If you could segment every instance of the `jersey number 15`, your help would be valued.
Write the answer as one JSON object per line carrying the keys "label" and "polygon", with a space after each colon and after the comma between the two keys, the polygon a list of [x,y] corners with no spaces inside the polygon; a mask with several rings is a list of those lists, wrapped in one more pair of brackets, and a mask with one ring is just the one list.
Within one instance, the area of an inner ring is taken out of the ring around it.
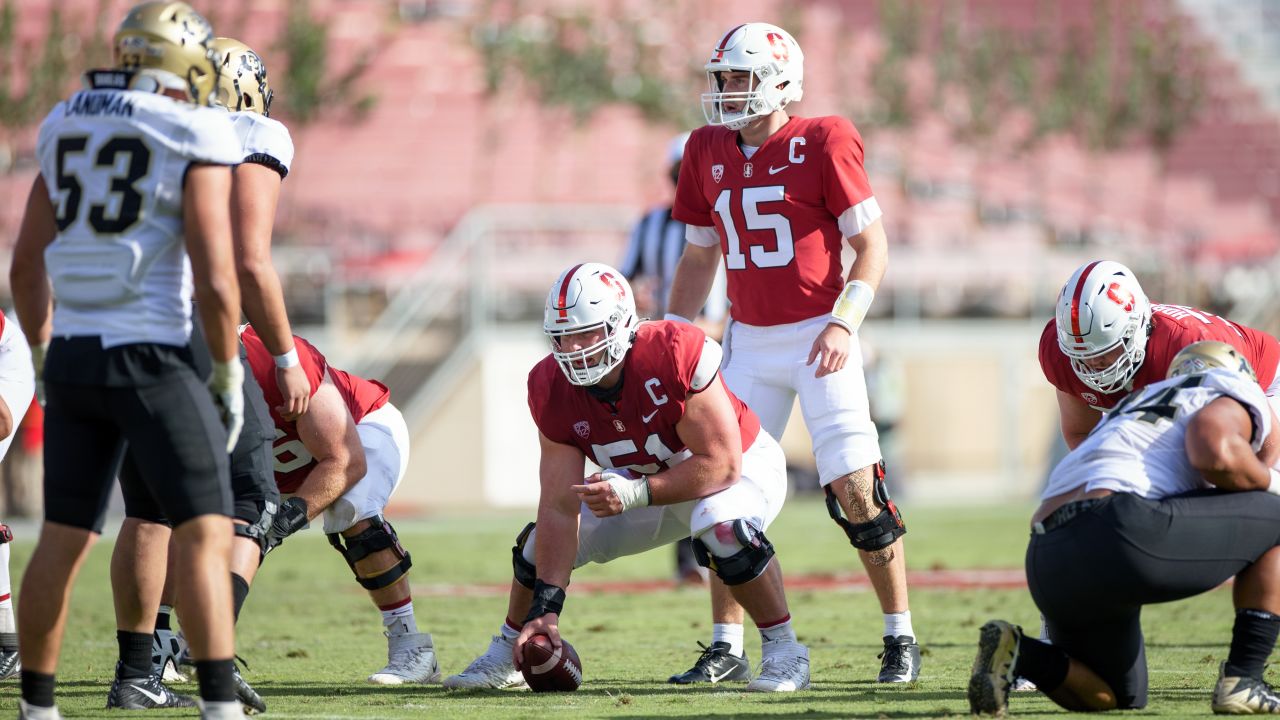
{"label": "jersey number 15", "polygon": [[[749,231],[771,230],[776,238],[776,249],[770,251],[763,245],[750,245],[748,249],[751,264],[758,268],[772,268],[788,266],[794,259],[795,252],[793,235],[789,219],[780,213],[761,213],[758,206],[763,203],[783,202],[786,190],[783,185],[768,186],[742,188],[738,197],[745,222],[745,229]],[[726,269],[730,271],[746,269],[748,254],[744,254],[741,241],[733,216],[734,190],[726,188],[718,195],[714,207],[724,226],[727,243],[725,258]]]}

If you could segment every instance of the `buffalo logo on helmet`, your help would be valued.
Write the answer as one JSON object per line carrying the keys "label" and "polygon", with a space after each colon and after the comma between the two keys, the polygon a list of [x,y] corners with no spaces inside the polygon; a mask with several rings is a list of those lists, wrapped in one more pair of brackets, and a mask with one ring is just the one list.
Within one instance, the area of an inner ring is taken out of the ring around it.
{"label": "buffalo logo on helmet", "polygon": [[590,432],[589,422],[585,421],[577,421],[573,427],[575,432],[581,437],[585,439],[589,436]]}

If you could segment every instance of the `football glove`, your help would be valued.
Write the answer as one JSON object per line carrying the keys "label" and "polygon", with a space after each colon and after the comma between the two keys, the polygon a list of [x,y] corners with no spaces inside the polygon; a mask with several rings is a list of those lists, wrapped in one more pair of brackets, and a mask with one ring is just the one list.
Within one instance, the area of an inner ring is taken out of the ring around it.
{"label": "football glove", "polygon": [[306,501],[299,497],[291,497],[282,503],[272,521],[271,527],[267,531],[265,554],[277,547],[289,536],[308,525],[308,506]]}
{"label": "football glove", "polygon": [[230,453],[234,449],[243,425],[244,409],[243,389],[244,371],[238,356],[227,362],[214,362],[212,375],[209,381],[209,387],[227,433],[226,451]]}

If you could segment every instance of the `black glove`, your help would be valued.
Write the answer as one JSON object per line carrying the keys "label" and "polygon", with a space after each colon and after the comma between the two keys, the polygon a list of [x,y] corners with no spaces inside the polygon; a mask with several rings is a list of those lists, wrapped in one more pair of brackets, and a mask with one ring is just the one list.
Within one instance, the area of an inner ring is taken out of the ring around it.
{"label": "black glove", "polygon": [[267,538],[265,554],[281,544],[289,536],[308,525],[308,505],[304,499],[297,497],[292,497],[282,503],[272,522],[271,526],[267,532]]}

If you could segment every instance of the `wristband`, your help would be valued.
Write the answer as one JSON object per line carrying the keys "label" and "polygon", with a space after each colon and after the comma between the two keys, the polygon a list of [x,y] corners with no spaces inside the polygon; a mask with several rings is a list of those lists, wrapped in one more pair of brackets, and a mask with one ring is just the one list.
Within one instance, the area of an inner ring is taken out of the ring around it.
{"label": "wristband", "polygon": [[226,362],[214,361],[212,374],[209,381],[210,388],[218,393],[229,392],[234,389],[239,393],[239,388],[243,385],[244,375],[243,367],[238,357],[234,357]]}
{"label": "wristband", "polygon": [[533,599],[529,612],[523,622],[526,624],[537,618],[547,614],[561,614],[566,596],[564,589],[545,583],[540,579],[536,579],[533,590]]}
{"label": "wristband", "polygon": [[297,366],[301,363],[297,352],[296,347],[280,355],[273,355],[275,366],[280,369],[285,369]]}
{"label": "wristband", "polygon": [[623,512],[631,509],[651,505],[651,494],[648,477],[643,475],[636,479],[632,479],[612,471],[603,471],[601,476],[611,487],[623,506]]}
{"label": "wristband", "polygon": [[874,290],[866,283],[860,280],[853,280],[846,285],[834,305],[829,320],[834,323],[843,327],[851,333],[857,332],[864,319],[874,297]]}
{"label": "wristband", "polygon": [[691,320],[680,315],[672,313],[665,313],[663,320],[670,321],[680,322],[688,324],[692,324]]}
{"label": "wristband", "polygon": [[1269,468],[1270,480],[1270,484],[1266,491],[1272,494],[1280,495],[1280,470],[1278,470],[1274,467]]}

